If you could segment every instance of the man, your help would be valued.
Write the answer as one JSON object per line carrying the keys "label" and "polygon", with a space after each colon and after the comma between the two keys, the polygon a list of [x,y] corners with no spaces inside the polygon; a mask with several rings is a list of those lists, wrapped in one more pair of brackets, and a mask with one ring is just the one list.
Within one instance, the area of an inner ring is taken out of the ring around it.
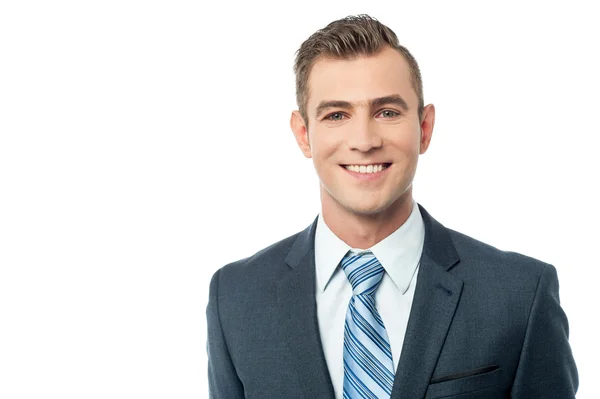
{"label": "man", "polygon": [[412,184],[419,156],[430,146],[436,111],[432,104],[424,106],[421,78],[417,63],[390,29],[366,15],[337,20],[311,36],[300,46],[295,64],[298,111],[292,112],[291,127],[302,154],[312,159],[319,178],[322,211],[307,229],[272,245],[250,257],[222,267],[212,278],[207,313],[208,327],[209,387],[212,398],[507,398],[574,398],[578,385],[577,372],[568,341],[568,321],[559,304],[557,275],[553,266],[519,254],[501,251],[443,226],[412,199]]}

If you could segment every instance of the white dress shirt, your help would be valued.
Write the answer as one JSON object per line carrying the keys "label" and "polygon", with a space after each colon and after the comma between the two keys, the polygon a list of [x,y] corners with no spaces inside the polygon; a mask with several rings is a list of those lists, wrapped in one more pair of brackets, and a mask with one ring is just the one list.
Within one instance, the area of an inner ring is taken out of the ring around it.
{"label": "white dress shirt", "polygon": [[412,211],[405,223],[387,237],[369,249],[356,249],[349,246],[333,233],[319,214],[315,235],[316,299],[319,330],[326,361],[334,388],[336,398],[341,399],[343,395],[344,368],[343,363],[343,349],[345,317],[352,294],[352,287],[339,264],[348,251],[361,252],[370,249],[385,269],[382,281],[376,292],[376,306],[383,320],[390,342],[395,373],[402,348],[415,289],[418,269],[423,247],[425,231],[422,217],[416,202],[413,200]]}

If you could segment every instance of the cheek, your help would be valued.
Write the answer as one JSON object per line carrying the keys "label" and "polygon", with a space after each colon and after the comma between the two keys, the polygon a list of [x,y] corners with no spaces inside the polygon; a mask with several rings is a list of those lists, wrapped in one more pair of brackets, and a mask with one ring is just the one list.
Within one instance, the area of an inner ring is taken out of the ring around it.
{"label": "cheek", "polygon": [[411,158],[418,157],[420,146],[420,129],[404,134],[398,137],[395,141],[395,145],[407,156]]}
{"label": "cheek", "polygon": [[333,157],[336,152],[339,144],[331,140],[326,140],[321,137],[315,136],[311,143],[311,151],[315,161],[321,163],[326,162]]}

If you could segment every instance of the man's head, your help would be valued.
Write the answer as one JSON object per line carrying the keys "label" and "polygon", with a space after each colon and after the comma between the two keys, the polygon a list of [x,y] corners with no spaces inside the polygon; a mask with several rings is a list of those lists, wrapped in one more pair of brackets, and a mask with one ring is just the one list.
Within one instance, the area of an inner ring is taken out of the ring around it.
{"label": "man's head", "polygon": [[[306,157],[312,158],[321,183],[321,198],[324,213],[341,215],[376,216],[381,219],[394,219],[411,207],[412,197],[412,185],[419,155],[427,151],[433,127],[435,110],[432,104],[423,107],[422,83],[417,63],[407,50],[399,45],[396,35],[381,23],[367,16],[357,16],[336,21],[312,35],[299,49],[296,61],[298,111],[292,112],[291,126],[299,146]],[[381,167],[379,173],[359,173],[361,168],[367,172],[378,171]]]}
{"label": "man's head", "polygon": [[418,99],[419,109],[419,116],[421,117],[424,105],[421,74],[416,60],[406,48],[400,45],[396,34],[389,28],[373,18],[366,15],[351,16],[332,22],[323,29],[318,30],[303,43],[296,53],[294,68],[296,79],[296,100],[301,115],[307,123],[306,103],[310,93],[308,83],[310,72],[316,60],[323,57],[327,58],[345,60],[371,56],[377,53],[383,48],[387,46],[394,48],[404,57],[410,68],[412,84]]}

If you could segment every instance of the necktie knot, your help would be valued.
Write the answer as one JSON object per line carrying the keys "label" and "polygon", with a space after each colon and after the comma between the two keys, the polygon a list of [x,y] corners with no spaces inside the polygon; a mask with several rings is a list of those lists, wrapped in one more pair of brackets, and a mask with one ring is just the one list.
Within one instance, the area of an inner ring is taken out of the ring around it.
{"label": "necktie knot", "polygon": [[341,265],[348,279],[352,286],[353,291],[353,295],[368,295],[373,296],[381,282],[384,272],[384,268],[371,251],[367,251],[356,254],[349,252],[343,259]]}

